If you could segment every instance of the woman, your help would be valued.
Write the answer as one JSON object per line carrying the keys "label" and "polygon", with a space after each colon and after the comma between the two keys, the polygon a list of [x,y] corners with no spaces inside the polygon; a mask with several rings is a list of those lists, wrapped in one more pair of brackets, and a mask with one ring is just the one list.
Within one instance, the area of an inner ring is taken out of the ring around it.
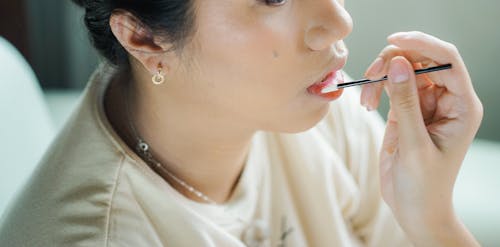
{"label": "woman", "polygon": [[[478,246],[477,242],[454,213],[452,202],[453,185],[462,161],[482,119],[482,106],[475,93],[465,65],[453,45],[419,32],[396,33],[388,38],[389,44],[367,70],[366,77],[373,79],[388,74],[389,79],[385,84],[392,105],[385,131],[376,113],[365,111],[358,102],[360,96],[354,89],[322,93],[327,83],[342,83],[341,70],[347,60],[347,50],[342,41],[352,30],[352,22],[341,1],[300,0],[181,0],[135,1],[83,0],[77,2],[86,9],[85,21],[94,45],[107,61],[92,77],[79,106],[44,158],[31,180],[3,221],[0,237],[1,246],[408,246]],[[361,104],[370,110],[376,108],[384,84],[365,86],[361,95]],[[452,62],[451,70],[415,77],[412,69]]]}

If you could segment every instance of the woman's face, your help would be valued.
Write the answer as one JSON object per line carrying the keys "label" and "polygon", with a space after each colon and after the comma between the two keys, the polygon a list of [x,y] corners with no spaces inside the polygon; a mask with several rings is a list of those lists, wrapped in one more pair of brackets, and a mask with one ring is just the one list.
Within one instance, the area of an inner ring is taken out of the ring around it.
{"label": "woman's face", "polygon": [[186,83],[173,89],[182,101],[212,116],[230,119],[232,123],[249,129],[285,132],[296,132],[305,130],[315,125],[327,113],[330,100],[339,96],[339,92],[328,99],[307,92],[309,87],[316,82],[321,81],[326,74],[334,69],[339,70],[345,63],[347,51],[342,40],[352,31],[352,20],[344,8],[344,0],[199,0],[195,2],[197,27],[192,42],[186,46],[184,52],[191,61],[183,65],[184,69],[176,70],[172,76]]}

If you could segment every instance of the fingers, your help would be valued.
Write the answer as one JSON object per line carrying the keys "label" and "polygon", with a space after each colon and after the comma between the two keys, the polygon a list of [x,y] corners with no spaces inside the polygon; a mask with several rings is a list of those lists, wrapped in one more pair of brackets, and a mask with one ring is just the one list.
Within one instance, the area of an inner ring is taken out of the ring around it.
{"label": "fingers", "polygon": [[403,56],[405,57],[414,63],[428,64],[432,62],[430,59],[416,52],[404,50],[398,46],[392,45],[388,45],[381,51],[379,55],[369,67],[365,73],[365,77],[369,79],[374,80],[378,79],[386,75],[389,67],[389,61],[394,57],[399,56]]}
{"label": "fingers", "polygon": [[[428,58],[421,55],[415,52],[411,51],[406,51],[399,47],[392,45],[388,45],[383,49],[379,55],[366,71],[364,76],[369,79],[375,80],[387,75],[389,67],[389,62],[392,58],[397,56],[401,56],[405,57],[413,63],[415,69],[421,69],[432,66],[436,66],[436,63]],[[419,75],[417,78],[417,84],[419,89],[428,86],[432,83],[428,76],[436,75],[432,73],[430,74]],[[426,78],[426,80],[422,80],[421,78]]]}
{"label": "fingers", "polygon": [[[433,61],[415,52],[408,52],[394,45],[386,46],[365,72],[365,78],[376,80],[386,75],[389,68],[389,61],[396,56],[402,56],[406,57],[415,63],[415,69],[423,68],[420,64],[431,64]],[[366,107],[370,111],[376,109],[379,104],[384,85],[384,82],[379,82],[381,83],[367,84],[363,86],[361,98],[361,104]],[[424,80],[422,76],[418,76],[417,81],[418,89],[429,86],[431,80]]]}
{"label": "fingers", "polygon": [[361,105],[363,105],[369,111],[371,111],[377,109],[379,104],[381,95],[384,88],[384,84],[382,83],[373,83],[371,84],[366,84],[361,87],[363,87],[361,95]]}
{"label": "fingers", "polygon": [[388,119],[382,145],[382,151],[388,155],[391,155],[396,151],[398,143],[397,121],[394,120],[396,119],[390,119],[391,111],[389,111],[388,115]]}
{"label": "fingers", "polygon": [[[377,109],[379,104],[382,93],[384,88],[384,82],[378,82],[380,83],[365,84],[362,89],[361,100],[361,104],[369,111]],[[433,84],[426,74],[422,75],[417,75],[417,86],[419,90],[423,90],[427,88]],[[379,65],[381,70],[386,65],[382,62],[381,64],[377,65],[377,61],[384,61],[380,57],[375,60],[375,62],[370,66],[369,70]],[[414,63],[414,69],[419,69],[423,68],[422,63]],[[394,50],[393,54],[397,53]],[[387,67],[390,65],[387,63]]]}
{"label": "fingers", "polygon": [[390,35],[387,39],[389,43],[401,48],[405,50],[414,51],[418,52],[422,56],[437,62],[439,64],[445,64],[458,59],[459,54],[455,46],[450,43],[446,42],[435,37],[418,31],[411,32],[400,32]]}
{"label": "fingers", "polygon": [[[462,98],[469,101],[475,99],[475,94],[470,77],[460,55],[455,47],[451,44],[429,35],[419,32],[400,32],[389,36],[388,40],[391,44],[384,48],[378,56],[365,72],[365,77],[369,79],[375,80],[387,75],[391,59],[397,56],[403,56],[413,63],[415,69],[433,66],[446,63],[452,63],[453,67],[451,70],[441,71],[417,76],[417,86],[419,89],[426,88],[434,84],[441,88],[445,88],[451,93]],[[377,108],[380,98],[381,90],[379,85],[364,85],[361,100],[361,104],[365,106],[369,111]]]}
{"label": "fingers", "polygon": [[[362,89],[361,100],[361,105],[365,106],[369,111],[376,109],[378,106],[383,87],[383,83],[375,83],[363,85]],[[384,69],[385,63],[382,57],[378,57],[369,67],[367,71],[371,71],[372,74],[380,73]],[[367,77],[366,74],[365,72],[365,77]]]}
{"label": "fingers", "polygon": [[413,72],[413,67],[405,57],[398,56],[389,61],[388,86],[390,94],[391,111],[395,114],[395,118],[397,119],[399,142],[403,150],[412,150],[420,147],[427,146],[430,142],[430,138],[427,132],[421,110],[418,91],[416,83],[416,78]]}
{"label": "fingers", "polygon": [[[433,85],[432,81],[429,77],[429,74],[420,74],[422,75],[417,75],[417,87],[419,90],[427,88]],[[413,65],[414,69],[423,69],[424,67],[421,62],[417,63],[414,63]]]}
{"label": "fingers", "polygon": [[454,67],[450,70],[437,72],[434,74],[439,74],[439,79],[434,82],[441,87],[445,87],[452,93],[459,96],[473,92],[473,89],[469,74],[457,49],[454,45],[427,34],[420,32],[399,32],[388,37],[389,43],[409,52],[419,54],[423,57],[430,59],[438,64],[442,64],[451,63]]}

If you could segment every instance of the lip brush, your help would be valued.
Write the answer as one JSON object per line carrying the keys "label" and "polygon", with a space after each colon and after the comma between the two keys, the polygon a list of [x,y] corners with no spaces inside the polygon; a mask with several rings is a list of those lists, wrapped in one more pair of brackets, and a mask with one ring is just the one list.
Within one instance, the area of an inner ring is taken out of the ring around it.
{"label": "lip brush", "polygon": [[[374,80],[364,79],[343,83],[336,85],[335,90],[338,89],[343,88],[360,85],[383,81],[388,79],[387,75],[380,79]],[[416,75],[438,71],[450,69],[452,68],[452,64],[445,64],[437,66],[436,66],[423,69],[418,69],[414,71]]]}
{"label": "lip brush", "polygon": [[[380,79],[375,80],[363,79],[350,82],[342,83],[337,85],[337,88],[342,88],[370,83],[378,82],[383,81],[388,79],[387,75],[386,75]],[[445,65],[441,65],[427,68],[423,69],[418,69],[414,71],[416,75],[421,74],[449,69],[453,68],[451,64],[443,64]]]}

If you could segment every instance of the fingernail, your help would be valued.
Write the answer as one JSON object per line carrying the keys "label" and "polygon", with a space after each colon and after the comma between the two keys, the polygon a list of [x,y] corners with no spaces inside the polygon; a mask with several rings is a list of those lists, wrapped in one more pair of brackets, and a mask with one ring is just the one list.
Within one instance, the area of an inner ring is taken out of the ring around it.
{"label": "fingernail", "polygon": [[407,67],[404,63],[404,61],[405,60],[396,58],[391,61],[391,64],[389,70],[389,76],[390,80],[394,83],[400,83],[408,81],[409,77],[409,75]]}
{"label": "fingernail", "polygon": [[391,39],[398,37],[402,37],[408,34],[406,33],[408,32],[397,32],[395,33],[394,33],[390,35],[386,38]]}
{"label": "fingernail", "polygon": [[378,73],[382,70],[384,63],[384,62],[383,58],[379,57],[370,65],[365,74],[366,77],[369,77],[374,75]]}
{"label": "fingernail", "polygon": [[373,88],[371,86],[367,85],[366,86],[363,90],[364,90],[362,94],[364,94],[361,96],[363,96],[361,104],[368,109],[369,105],[369,103],[371,100],[373,96]]}

